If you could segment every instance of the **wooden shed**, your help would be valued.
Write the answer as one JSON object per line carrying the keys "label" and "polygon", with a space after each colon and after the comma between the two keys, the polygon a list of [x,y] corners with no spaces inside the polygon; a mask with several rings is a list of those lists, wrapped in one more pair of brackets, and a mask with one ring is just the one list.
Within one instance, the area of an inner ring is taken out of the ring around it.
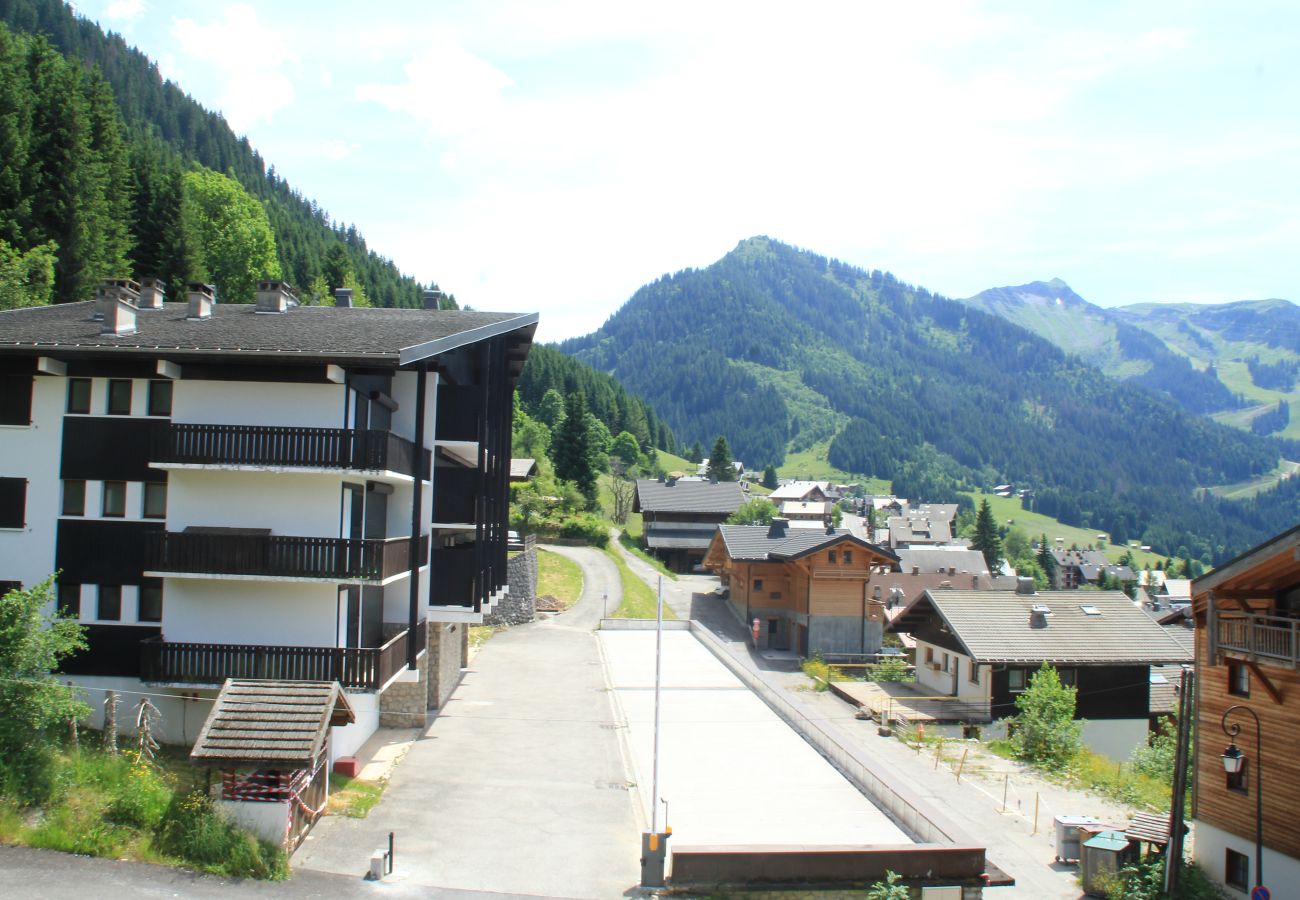
{"label": "wooden shed", "polygon": [[190,752],[191,763],[221,769],[220,802],[234,821],[292,852],[324,811],[328,796],[329,735],[331,726],[351,724],[356,718],[342,687],[336,682],[239,680],[226,680]]}

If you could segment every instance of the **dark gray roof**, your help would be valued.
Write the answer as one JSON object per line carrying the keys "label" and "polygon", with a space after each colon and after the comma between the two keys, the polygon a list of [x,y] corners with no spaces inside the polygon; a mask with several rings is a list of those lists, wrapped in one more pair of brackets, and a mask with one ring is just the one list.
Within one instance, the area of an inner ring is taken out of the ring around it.
{"label": "dark gray roof", "polygon": [[166,303],[163,310],[138,312],[136,333],[119,336],[101,334],[101,322],[93,319],[94,301],[0,311],[0,354],[11,351],[100,354],[106,351],[122,355],[209,354],[280,360],[297,357],[333,361],[364,360],[372,363],[405,364],[496,335],[526,328],[529,342],[538,315],[473,311],[301,306],[279,314],[257,313],[254,304],[214,304],[212,318],[198,322],[187,319],[188,303]]}
{"label": "dark gray roof", "polygon": [[704,549],[709,546],[718,526],[711,523],[700,523],[696,528],[684,523],[674,523],[670,526],[651,524],[646,526],[644,533],[647,546],[657,549]]}
{"label": "dark gray roof", "polygon": [[927,546],[898,549],[899,567],[902,572],[910,573],[913,567],[919,568],[920,574],[946,572],[954,567],[958,573],[980,574],[988,572],[988,566],[982,552],[968,548],[952,549],[943,549]]}
{"label": "dark gray roof", "polygon": [[355,715],[338,682],[245,680],[228,679],[223,686],[194,744],[190,757],[193,763],[233,768],[266,767],[287,769],[312,768],[323,750],[329,727],[355,721]]}
{"label": "dark gray roof", "polygon": [[856,537],[847,529],[836,529],[830,532],[822,528],[801,528],[787,527],[783,532],[766,526],[723,525],[718,528],[728,555],[734,560],[751,561],[762,561],[795,558],[815,551],[821,547],[845,540],[867,548],[891,560],[895,556],[887,550]]}
{"label": "dark gray roof", "polygon": [[725,518],[736,512],[748,497],[738,482],[687,481],[663,482],[655,480],[637,480],[637,509],[642,512],[670,512],[717,513]]}
{"label": "dark gray roof", "polygon": [[[1120,591],[1064,591],[1021,594],[1011,591],[971,591],[931,590],[916,599],[892,625],[897,630],[913,631],[935,610],[956,638],[980,663],[1035,664],[1044,661],[1055,664],[1154,664],[1191,662],[1192,654]],[[1036,604],[1050,609],[1046,627],[1032,627],[1030,612]],[[1094,607],[1100,615],[1086,615],[1084,606]]]}

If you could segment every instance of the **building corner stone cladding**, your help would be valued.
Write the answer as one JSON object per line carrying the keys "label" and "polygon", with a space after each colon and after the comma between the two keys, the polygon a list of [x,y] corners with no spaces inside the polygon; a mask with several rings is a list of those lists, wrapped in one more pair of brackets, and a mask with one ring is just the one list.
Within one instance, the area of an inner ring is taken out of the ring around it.
{"label": "building corner stone cladding", "polygon": [[508,559],[507,572],[509,589],[507,594],[484,619],[484,625],[517,625],[532,622],[535,617],[535,605],[538,575],[538,564],[535,538],[528,535],[524,550]]}
{"label": "building corner stone cladding", "polygon": [[462,623],[445,623],[429,622],[427,631],[428,639],[427,652],[417,660],[418,681],[396,681],[380,695],[380,725],[386,727],[423,727],[430,709],[439,708],[444,704],[460,681],[466,661],[468,627]]}

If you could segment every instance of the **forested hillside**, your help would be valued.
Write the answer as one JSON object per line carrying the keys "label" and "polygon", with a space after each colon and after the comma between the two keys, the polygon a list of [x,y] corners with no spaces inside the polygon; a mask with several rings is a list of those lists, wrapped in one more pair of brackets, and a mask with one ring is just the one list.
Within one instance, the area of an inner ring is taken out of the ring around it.
{"label": "forested hillside", "polygon": [[658,448],[677,455],[678,447],[672,431],[642,399],[629,393],[618,380],[547,345],[533,345],[519,382],[517,391],[523,411],[535,418],[547,418],[542,411],[543,400],[548,390],[554,390],[563,396],[578,393],[584,396],[586,409],[605,425],[612,436],[626,431],[636,438],[643,452]]}
{"label": "forested hillside", "polygon": [[830,445],[830,463],[849,471],[891,479],[902,494],[934,501],[955,499],[957,489],[1010,481],[1033,486],[1039,508],[1071,524],[1109,531],[1115,540],[1140,539],[1171,555],[1181,549],[1212,562],[1295,523],[1300,507],[1300,489],[1285,485],[1246,504],[1203,498],[1197,488],[1254,478],[1277,465],[1279,445],[1187,414],[1149,391],[1120,385],[1040,337],[997,317],[900,282],[887,272],[863,270],[757,237],[706,269],[685,271],[645,286],[594,334],[564,343],[562,349],[617,377],[655,406],[683,444],[725,433],[737,457],[751,467],[780,462],[787,446],[809,428],[838,428]]}
{"label": "forested hillside", "polygon": [[236,137],[219,114],[204,109],[176,85],[163,80],[155,64],[115,35],[108,35],[57,0],[0,0],[0,22],[9,27],[0,37],[0,257],[0,278],[34,274],[39,279],[52,261],[55,301],[84,300],[102,278],[152,275],[166,278],[175,292],[191,275],[203,252],[182,229],[182,175],[198,165],[232,178],[264,206],[274,236],[279,273],[301,289],[326,293],[339,286],[355,286],[376,306],[420,306],[424,286],[401,274],[392,263],[370,250],[356,228],[336,221],[274,173],[247,141]]}

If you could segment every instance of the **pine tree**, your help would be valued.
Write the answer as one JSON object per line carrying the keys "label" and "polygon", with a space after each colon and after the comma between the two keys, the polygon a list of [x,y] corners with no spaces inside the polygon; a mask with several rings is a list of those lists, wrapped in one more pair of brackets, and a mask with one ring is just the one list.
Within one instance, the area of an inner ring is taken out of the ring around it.
{"label": "pine tree", "polygon": [[765,468],[762,483],[764,487],[774,490],[779,486],[778,476],[774,466],[770,464]]}
{"label": "pine tree", "polygon": [[1047,579],[1049,585],[1053,588],[1057,587],[1058,569],[1056,560],[1048,543],[1045,533],[1040,535],[1039,550],[1036,558]]}
{"label": "pine tree", "polygon": [[978,510],[975,527],[975,534],[971,544],[971,548],[982,552],[991,574],[995,574],[1000,570],[1002,558],[1002,545],[989,503],[987,499],[983,499]]}
{"label": "pine tree", "polygon": [[583,394],[574,391],[566,400],[564,417],[554,435],[552,443],[552,459],[556,476],[560,479],[573,482],[586,499],[589,508],[594,507],[597,497],[596,485],[597,481],[595,437],[590,426],[589,415]]}
{"label": "pine tree", "polygon": [[706,473],[710,478],[719,481],[736,481],[736,472],[725,436],[720,435],[715,442],[709,458],[709,462]]}

